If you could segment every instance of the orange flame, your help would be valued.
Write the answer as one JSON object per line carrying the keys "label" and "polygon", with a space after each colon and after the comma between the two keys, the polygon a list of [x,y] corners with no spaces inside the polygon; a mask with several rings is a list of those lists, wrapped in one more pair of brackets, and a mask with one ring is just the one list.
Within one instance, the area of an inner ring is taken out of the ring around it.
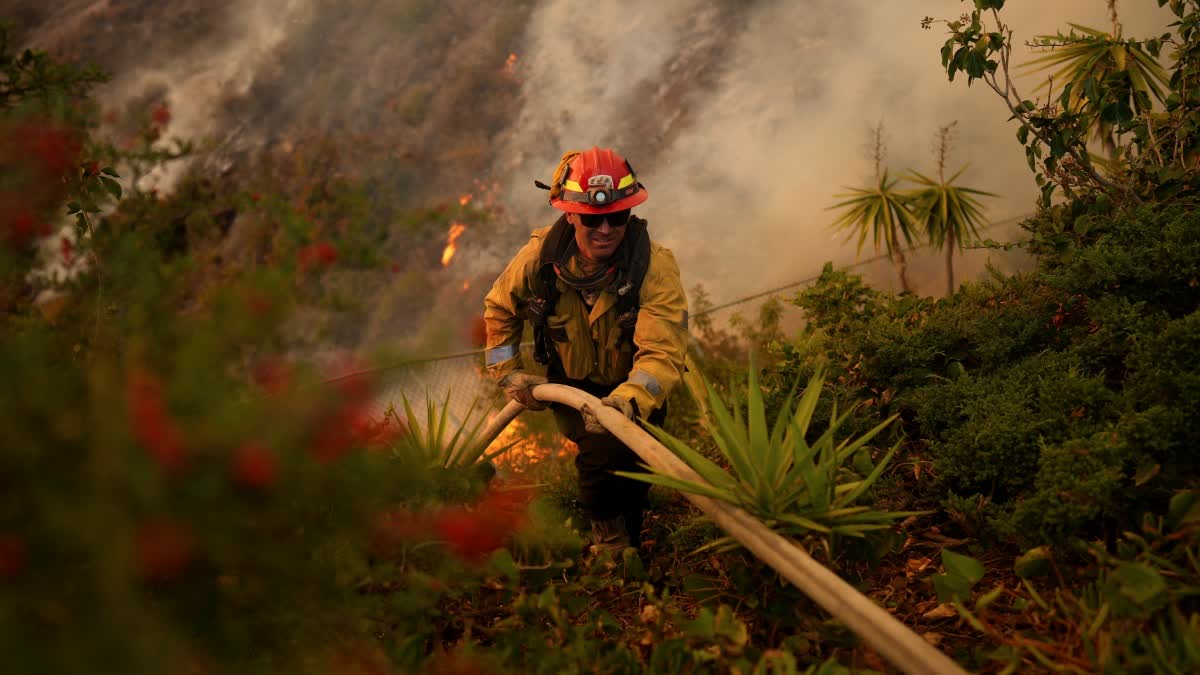
{"label": "orange flame", "polygon": [[448,232],[448,240],[442,254],[441,263],[444,267],[449,265],[455,254],[457,249],[456,242],[466,229],[466,225],[455,222],[452,223]]}
{"label": "orange flame", "polygon": [[460,206],[466,206],[472,199],[472,193],[467,193],[460,196],[459,200]]}
{"label": "orange flame", "polygon": [[506,59],[503,71],[506,76],[511,78],[515,75],[516,65],[518,59],[518,55],[514,53],[509,53]]}
{"label": "orange flame", "polygon": [[515,419],[492,443],[486,452],[493,452],[511,444],[513,446],[495,458],[494,463],[499,467],[518,474],[547,459],[566,457],[571,453],[571,444],[563,438],[555,440],[531,431],[521,419]]}

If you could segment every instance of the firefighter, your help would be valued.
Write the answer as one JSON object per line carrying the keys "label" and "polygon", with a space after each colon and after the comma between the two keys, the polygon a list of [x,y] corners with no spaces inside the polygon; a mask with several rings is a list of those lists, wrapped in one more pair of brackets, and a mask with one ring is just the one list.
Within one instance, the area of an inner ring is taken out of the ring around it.
{"label": "firefighter", "polygon": [[[561,158],[550,185],[535,181],[536,186],[549,190],[549,204],[562,212],[554,225],[533,231],[529,242],[518,251],[485,297],[486,361],[489,372],[508,395],[533,411],[547,407],[532,396],[532,387],[548,382],[570,385],[590,393],[631,420],[644,419],[661,426],[666,413],[665,400],[682,378],[687,337],[687,306],[677,264],[670,250],[650,240],[645,221],[631,214],[631,209],[647,200],[648,193],[627,161],[613,150],[595,147],[582,152],[568,152]],[[559,430],[579,447],[576,459],[582,505],[592,523],[592,553],[639,546],[648,484],[612,475],[613,471],[638,471],[639,457],[591,417],[562,404],[551,405]],[[526,371],[519,348],[525,320],[533,326],[535,359],[546,366],[547,378]]]}

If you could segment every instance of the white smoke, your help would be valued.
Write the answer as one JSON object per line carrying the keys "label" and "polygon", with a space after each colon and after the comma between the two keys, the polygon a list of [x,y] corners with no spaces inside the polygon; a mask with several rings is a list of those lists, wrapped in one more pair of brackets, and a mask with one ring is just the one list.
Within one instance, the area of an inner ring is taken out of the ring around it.
{"label": "white smoke", "polygon": [[[642,175],[652,197],[638,212],[649,218],[655,237],[673,249],[679,258],[687,286],[703,281],[718,301],[785,283],[817,271],[824,260],[854,261],[854,245],[828,229],[833,194],[868,181],[874,169],[862,150],[868,128],[882,119],[889,137],[889,164],[894,174],[910,168],[929,174],[933,169],[932,142],[937,126],[959,120],[949,167],[970,166],[961,181],[1003,195],[987,201],[989,218],[997,220],[1032,211],[1037,192],[1001,100],[981,83],[948,82],[937,55],[946,35],[941,23],[922,31],[921,17],[954,18],[971,8],[970,3],[854,0],[761,3],[741,13],[737,23],[712,26],[715,36],[695,29],[712,7],[687,0],[654,4],[652,9],[620,10],[605,4],[577,31],[578,6],[562,0],[549,0],[534,16],[525,56],[524,109],[509,142],[520,161],[503,165],[500,173],[512,176],[510,193],[533,195],[518,200],[518,212],[533,226],[548,224],[553,215],[540,192],[528,188],[531,177],[547,178],[562,150],[615,143]],[[686,112],[686,124],[653,156],[624,123],[639,116],[637,107],[648,105],[646,93],[675,75],[664,67],[699,40],[721,40],[721,57],[710,64],[721,74],[706,96],[687,99],[688,110],[655,112],[669,124],[674,113]],[[1017,43],[1066,28],[1068,21],[1109,29],[1107,6],[1102,0],[1008,3],[1001,15],[1016,32]],[[1158,35],[1171,20],[1170,13],[1147,1],[1120,7],[1125,35]],[[1025,96],[1033,96],[1034,82],[1025,79]],[[612,43],[630,27],[634,37]]]}

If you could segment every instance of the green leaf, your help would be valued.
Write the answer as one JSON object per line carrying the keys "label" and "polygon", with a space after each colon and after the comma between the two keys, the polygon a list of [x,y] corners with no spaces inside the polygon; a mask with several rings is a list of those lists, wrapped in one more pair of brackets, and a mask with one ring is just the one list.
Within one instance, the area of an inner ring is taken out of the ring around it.
{"label": "green leaf", "polygon": [[501,575],[512,581],[516,581],[520,575],[519,567],[510,552],[505,548],[500,548],[493,552],[488,562],[488,568],[491,573]]}
{"label": "green leaf", "polygon": [[997,599],[1005,589],[1002,583],[994,588],[977,599],[975,605],[975,609],[978,611],[985,609]]}
{"label": "green leaf", "polygon": [[689,493],[712,498],[727,503],[735,504],[739,502],[735,494],[727,490],[721,490],[710,485],[693,482],[658,474],[620,471],[613,471],[614,475],[620,476]]}
{"label": "green leaf", "polygon": [[946,603],[958,600],[965,600],[969,597],[972,584],[965,579],[959,576],[947,574],[948,575],[935,575],[932,579],[939,603]]}
{"label": "green leaf", "polygon": [[746,644],[749,639],[747,628],[733,613],[732,609],[726,605],[721,605],[718,609],[714,619],[713,630],[715,636],[722,637],[734,646],[740,647]]}
{"label": "green leaf", "polygon": [[708,608],[701,608],[697,615],[696,619],[691,621],[684,621],[680,623],[680,629],[684,634],[692,637],[710,640],[715,637],[715,623],[713,614]]}
{"label": "green leaf", "polygon": [[947,549],[942,549],[942,562],[948,574],[965,579],[969,585],[973,585],[983,578],[985,571],[983,565],[977,560],[968,556],[956,553]]}
{"label": "green leaf", "polygon": [[115,198],[115,199],[120,200],[123,193],[121,185],[116,181],[102,176],[101,182],[105,190]]}
{"label": "green leaf", "polygon": [[812,531],[826,533],[831,533],[833,529],[810,519],[799,515],[791,514],[780,514],[775,517],[780,521],[789,523]]}
{"label": "green leaf", "polygon": [[102,174],[116,178],[120,178],[120,175],[111,167],[105,167],[100,170]]}
{"label": "green leaf", "polygon": [[1051,554],[1048,546],[1040,546],[1029,550],[1017,558],[1014,564],[1014,570],[1018,577],[1025,579],[1048,574],[1051,569]]}
{"label": "green leaf", "polygon": [[1111,577],[1118,585],[1119,592],[1137,604],[1145,606],[1166,592],[1167,588],[1166,582],[1158,571],[1146,564],[1134,562],[1129,562],[1121,565],[1112,572]]}

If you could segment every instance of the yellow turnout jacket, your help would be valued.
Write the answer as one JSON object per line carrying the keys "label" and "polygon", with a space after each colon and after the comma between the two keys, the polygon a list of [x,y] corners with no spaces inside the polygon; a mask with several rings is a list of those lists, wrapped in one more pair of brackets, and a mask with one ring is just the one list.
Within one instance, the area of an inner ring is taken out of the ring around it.
{"label": "yellow turnout jacket", "polygon": [[[554,341],[566,377],[608,385],[619,384],[612,394],[635,400],[640,414],[646,417],[661,405],[682,377],[687,340],[687,307],[678,266],[670,250],[652,241],[650,262],[640,290],[639,309],[632,345],[622,340],[617,318],[615,293],[603,291],[590,311],[577,292],[558,279],[559,300],[546,325],[554,334],[565,335],[567,339]],[[519,345],[524,327],[524,308],[535,295],[529,282],[535,277],[543,240],[551,227],[534,230],[528,243],[520,249],[485,297],[485,319],[487,338],[486,362],[489,372],[496,380],[522,367]],[[573,259],[570,265],[572,273],[580,273]]]}

